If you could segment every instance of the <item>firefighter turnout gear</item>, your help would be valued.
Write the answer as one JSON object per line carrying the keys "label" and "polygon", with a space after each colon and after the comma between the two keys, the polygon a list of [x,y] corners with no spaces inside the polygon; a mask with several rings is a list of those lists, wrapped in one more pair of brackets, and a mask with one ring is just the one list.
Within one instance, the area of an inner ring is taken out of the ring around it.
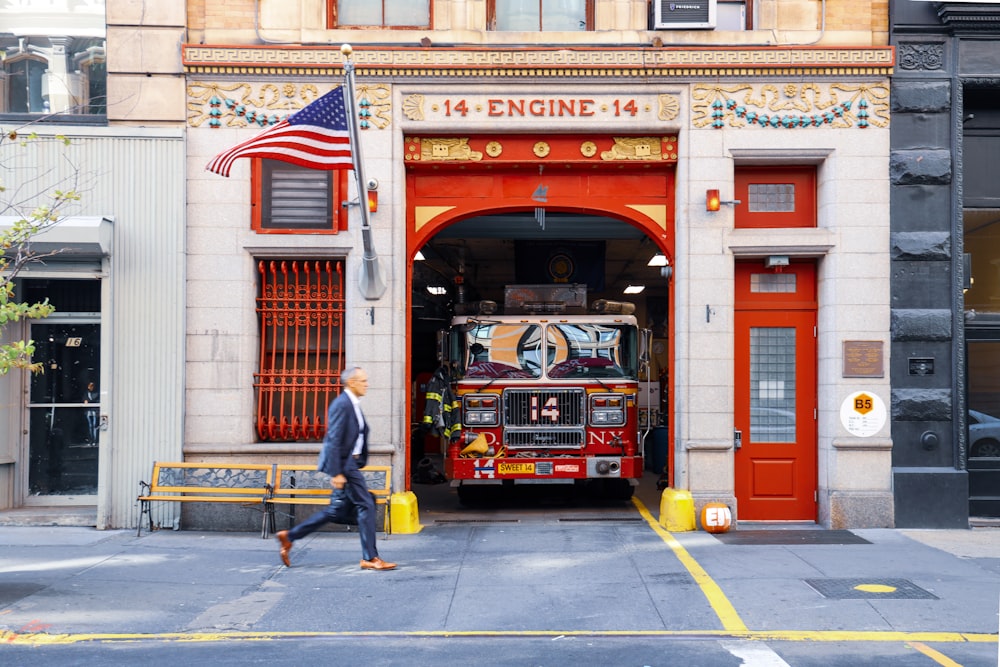
{"label": "firefighter turnout gear", "polygon": [[461,404],[451,386],[451,377],[448,367],[440,366],[426,385],[425,400],[425,406],[422,423],[431,433],[437,436],[444,436],[448,442],[453,442],[459,439],[462,433],[461,412]]}

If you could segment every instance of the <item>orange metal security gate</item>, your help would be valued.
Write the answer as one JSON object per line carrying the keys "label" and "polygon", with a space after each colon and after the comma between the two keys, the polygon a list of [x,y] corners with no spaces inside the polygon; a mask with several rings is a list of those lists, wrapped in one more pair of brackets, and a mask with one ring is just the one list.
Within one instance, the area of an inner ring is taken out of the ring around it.
{"label": "orange metal security gate", "polygon": [[316,440],[324,437],[326,408],[340,390],[339,376],[344,364],[344,295],[343,262],[338,260],[260,260],[258,264],[260,287],[257,310],[260,324],[260,370],[254,377],[257,396],[257,428],[259,437],[266,440]]}

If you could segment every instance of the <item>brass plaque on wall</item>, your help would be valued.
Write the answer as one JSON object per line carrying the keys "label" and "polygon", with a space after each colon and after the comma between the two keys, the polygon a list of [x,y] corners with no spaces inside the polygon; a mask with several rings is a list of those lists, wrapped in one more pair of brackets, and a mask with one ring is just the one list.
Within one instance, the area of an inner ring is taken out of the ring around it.
{"label": "brass plaque on wall", "polygon": [[855,377],[878,378],[884,377],[884,345],[882,341],[843,341],[843,377]]}

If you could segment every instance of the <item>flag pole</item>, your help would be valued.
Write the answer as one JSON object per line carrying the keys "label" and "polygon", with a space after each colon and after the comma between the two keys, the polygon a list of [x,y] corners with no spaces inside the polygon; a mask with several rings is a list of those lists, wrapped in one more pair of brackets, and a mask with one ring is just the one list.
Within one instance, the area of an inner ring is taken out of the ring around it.
{"label": "flag pole", "polygon": [[361,146],[359,139],[358,118],[355,106],[356,101],[355,84],[355,68],[351,57],[353,50],[349,44],[343,44],[341,50],[344,60],[345,83],[344,89],[345,106],[348,118],[348,133],[350,138],[353,168],[355,175],[362,222],[363,255],[359,283],[360,292],[367,300],[378,300],[385,292],[387,288],[384,271],[380,265],[371,237],[370,214],[367,198],[367,182],[364,176]]}

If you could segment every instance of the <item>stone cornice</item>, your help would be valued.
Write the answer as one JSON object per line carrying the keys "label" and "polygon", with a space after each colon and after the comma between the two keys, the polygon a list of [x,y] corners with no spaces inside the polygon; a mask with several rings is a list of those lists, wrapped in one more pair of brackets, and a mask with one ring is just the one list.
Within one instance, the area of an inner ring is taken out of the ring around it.
{"label": "stone cornice", "polygon": [[[741,77],[795,75],[803,74],[837,76],[891,76],[894,60],[894,47],[613,47],[544,47],[526,48],[445,47],[437,48],[354,46],[353,58],[358,76],[405,78],[447,78],[469,79],[492,78],[531,79],[558,77],[640,79],[718,76]],[[183,64],[188,74],[329,76],[342,73],[343,59],[339,47],[307,46],[240,46],[187,44],[183,46]]]}
{"label": "stone cornice", "polygon": [[995,4],[943,2],[939,5],[938,14],[943,24],[957,31],[969,33],[974,32],[995,34],[1000,27],[1000,6]]}

